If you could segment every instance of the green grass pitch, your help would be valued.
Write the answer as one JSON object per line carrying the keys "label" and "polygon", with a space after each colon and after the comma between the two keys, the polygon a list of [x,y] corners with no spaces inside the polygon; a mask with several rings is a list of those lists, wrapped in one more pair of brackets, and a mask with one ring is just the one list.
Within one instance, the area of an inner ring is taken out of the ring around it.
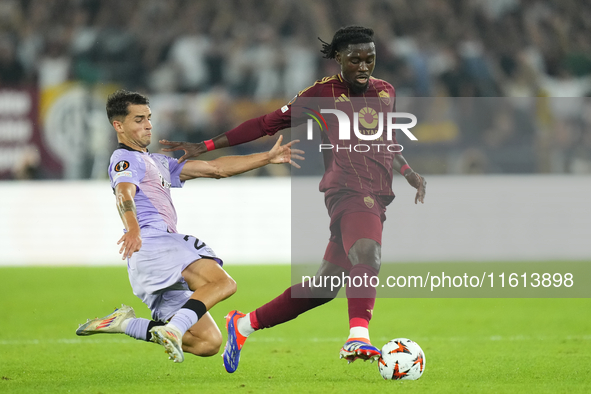
{"label": "green grass pitch", "polygon": [[[370,327],[373,344],[380,346],[394,337],[408,337],[418,342],[426,353],[426,371],[419,381],[383,381],[375,365],[358,361],[350,365],[338,358],[338,352],[348,334],[346,300],[339,299],[305,314],[289,323],[253,334],[243,349],[240,367],[234,375],[225,373],[220,355],[204,359],[187,354],[184,364],[175,364],[168,360],[160,346],[135,340],[123,335],[100,335],[79,338],[73,332],[87,318],[106,315],[122,303],[133,305],[139,317],[149,317],[149,310],[132,294],[125,267],[32,267],[28,268],[0,268],[0,393],[171,393],[342,393],[346,392],[365,393],[591,393],[591,299],[378,299]],[[249,311],[281,293],[290,283],[290,266],[227,266],[227,271],[238,281],[238,293],[210,311],[224,333],[224,314],[233,308]]]}

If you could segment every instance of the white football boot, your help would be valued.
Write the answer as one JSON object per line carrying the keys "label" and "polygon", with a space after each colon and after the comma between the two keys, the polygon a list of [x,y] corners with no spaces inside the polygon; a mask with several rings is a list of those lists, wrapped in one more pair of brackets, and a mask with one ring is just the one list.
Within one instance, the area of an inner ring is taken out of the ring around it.
{"label": "white football boot", "polygon": [[151,329],[150,332],[152,335],[151,341],[164,346],[165,352],[169,355],[169,359],[173,360],[176,363],[180,363],[184,361],[184,356],[182,348],[182,336],[178,330],[166,325],[164,326],[158,326]]}
{"label": "white football boot", "polygon": [[85,323],[80,325],[76,332],[77,335],[82,336],[104,333],[125,333],[121,326],[124,321],[131,318],[135,318],[135,313],[132,307],[128,306],[122,304],[121,308],[115,309],[115,311],[104,317],[91,320],[90,319]]}

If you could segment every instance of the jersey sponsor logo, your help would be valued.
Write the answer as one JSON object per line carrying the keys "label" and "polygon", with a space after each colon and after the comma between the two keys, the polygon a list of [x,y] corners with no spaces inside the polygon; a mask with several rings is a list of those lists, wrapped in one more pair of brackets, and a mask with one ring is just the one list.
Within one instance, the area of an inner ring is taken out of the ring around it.
{"label": "jersey sponsor logo", "polygon": [[281,108],[282,113],[284,113],[288,111],[289,109],[288,105],[286,105],[282,107]]}
{"label": "jersey sponsor logo", "polygon": [[160,172],[158,174],[160,179],[160,183],[162,187],[166,189],[170,189],[171,187],[171,182],[169,182],[164,178]]}
{"label": "jersey sponsor logo", "polygon": [[371,209],[372,208],[373,208],[375,201],[369,196],[365,197],[363,198],[365,199],[363,199],[366,206]]}
{"label": "jersey sponsor logo", "polygon": [[120,177],[131,177],[133,176],[131,171],[124,171],[116,173],[113,177],[113,181],[117,180]]}
{"label": "jersey sponsor logo", "polygon": [[360,110],[358,115],[359,117],[359,121],[364,128],[369,129],[375,129],[378,124],[378,120],[379,120],[377,112],[373,108],[365,107]]}
{"label": "jersey sponsor logo", "polygon": [[335,102],[350,102],[350,100],[344,93],[342,94],[341,95],[341,96],[335,99]]}
{"label": "jersey sponsor logo", "polygon": [[384,104],[389,105],[390,103],[390,98],[389,93],[383,90],[378,93],[378,94],[380,98]]}
{"label": "jersey sponsor logo", "polygon": [[130,165],[128,161],[122,160],[115,165],[114,169],[116,172],[120,172],[124,171],[128,169]]}

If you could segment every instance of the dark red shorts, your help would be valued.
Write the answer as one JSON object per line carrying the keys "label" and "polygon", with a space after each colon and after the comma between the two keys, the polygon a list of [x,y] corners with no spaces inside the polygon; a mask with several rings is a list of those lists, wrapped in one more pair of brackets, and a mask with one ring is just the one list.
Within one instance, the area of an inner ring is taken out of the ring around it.
{"label": "dark red shorts", "polygon": [[381,245],[383,225],[386,208],[380,199],[370,195],[364,195],[356,193],[348,193],[346,194],[336,195],[326,198],[326,205],[328,209],[331,220],[330,224],[331,238],[325,254],[325,259],[332,263],[347,269],[351,267],[347,257],[349,250],[357,240],[364,238],[373,239]]}

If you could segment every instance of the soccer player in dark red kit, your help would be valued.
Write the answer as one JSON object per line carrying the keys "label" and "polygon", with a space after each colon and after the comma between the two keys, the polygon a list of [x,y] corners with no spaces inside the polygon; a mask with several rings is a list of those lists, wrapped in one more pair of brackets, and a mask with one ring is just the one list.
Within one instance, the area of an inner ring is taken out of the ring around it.
{"label": "soccer player in dark red kit", "polygon": [[[340,357],[352,361],[359,359],[376,361],[381,351],[370,343],[368,327],[376,299],[376,290],[373,286],[361,287],[350,286],[357,278],[377,276],[381,265],[381,239],[386,207],[394,198],[392,187],[393,171],[400,172],[417,191],[414,202],[424,202],[426,182],[420,175],[412,170],[402,155],[381,147],[364,154],[345,147],[349,141],[339,140],[338,125],[334,116],[325,116],[330,120],[322,138],[328,144],[342,149],[323,149],[325,172],[320,185],[331,220],[330,226],[331,236],[323,260],[316,277],[338,276],[347,275],[351,278],[346,289],[348,304],[350,335],[340,351]],[[351,120],[353,111],[359,111],[352,102],[377,102],[376,112],[384,113],[394,111],[395,90],[388,82],[371,77],[375,65],[376,55],[372,29],[356,26],[338,29],[330,43],[323,42],[322,52],[327,59],[334,59],[341,67],[340,74],[324,78],[301,92],[288,104],[274,112],[247,121],[233,129],[210,140],[195,144],[180,142],[161,141],[168,151],[183,149],[186,153],[178,161],[212,150],[245,143],[303,122],[307,119],[295,104],[296,100],[329,98],[333,108],[346,112]],[[235,310],[226,315],[228,339],[223,356],[226,370],[231,373],[237,370],[241,349],[247,338],[254,331],[284,323],[305,312],[332,300],[337,295],[339,288],[333,290],[311,286],[309,281],[292,286],[268,303],[247,314]],[[397,144],[393,136],[392,143]]]}

